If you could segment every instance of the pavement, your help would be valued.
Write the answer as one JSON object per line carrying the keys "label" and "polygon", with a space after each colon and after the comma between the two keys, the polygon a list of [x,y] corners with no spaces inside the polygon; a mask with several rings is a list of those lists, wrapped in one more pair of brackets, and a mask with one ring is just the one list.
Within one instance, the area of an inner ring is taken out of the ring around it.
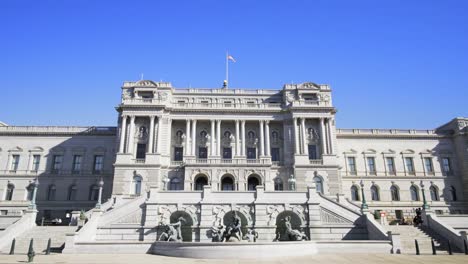
{"label": "pavement", "polygon": [[[439,255],[435,256],[431,255],[403,255],[381,254],[339,254],[327,255],[323,254],[301,257],[265,259],[260,260],[254,259],[229,259],[225,260],[209,259],[195,259],[168,257],[155,255],[141,254],[72,254],[68,255],[60,254],[54,254],[50,255],[37,255],[34,259],[33,263],[75,263],[79,264],[83,263],[110,264],[127,263],[176,264],[190,264],[188,263],[207,264],[221,263],[224,264],[251,264],[255,263],[274,264],[294,264],[309,263],[319,264],[340,263],[361,264],[390,263],[419,264],[417,263],[426,264],[435,263],[440,264],[463,263],[468,263],[468,255]],[[27,263],[27,255],[0,255],[0,263]]]}

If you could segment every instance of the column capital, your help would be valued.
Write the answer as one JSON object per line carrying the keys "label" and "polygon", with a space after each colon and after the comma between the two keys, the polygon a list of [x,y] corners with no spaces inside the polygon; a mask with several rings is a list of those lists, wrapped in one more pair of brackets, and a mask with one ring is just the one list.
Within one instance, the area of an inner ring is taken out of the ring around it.
{"label": "column capital", "polygon": [[264,121],[266,125],[267,123],[267,126],[270,122],[270,120],[265,120],[266,121]]}
{"label": "column capital", "polygon": [[156,118],[156,115],[149,115],[150,119],[153,120]]}

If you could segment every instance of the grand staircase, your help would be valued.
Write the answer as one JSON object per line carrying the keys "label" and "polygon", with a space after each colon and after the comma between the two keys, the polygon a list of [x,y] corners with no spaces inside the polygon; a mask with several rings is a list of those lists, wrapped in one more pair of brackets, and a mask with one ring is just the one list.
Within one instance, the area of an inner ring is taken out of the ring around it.
{"label": "grand staircase", "polygon": [[[392,232],[400,234],[402,250],[404,254],[416,254],[415,240],[417,240],[419,245],[419,249],[421,254],[432,254],[431,238],[432,240],[433,238],[437,253],[438,254],[448,254],[448,247],[447,243],[444,239],[433,232],[430,229],[422,227],[415,227],[411,225],[389,225],[391,226],[386,226],[387,230]],[[452,249],[455,253],[456,248],[452,245]]]}
{"label": "grand staircase", "polygon": [[[32,229],[16,238],[15,249],[15,254],[26,254],[28,250],[31,238],[35,239],[34,240],[33,247],[36,254],[40,254],[44,253],[47,247],[48,239],[51,238],[51,252],[56,252],[60,253],[63,248],[65,242],[65,238],[67,233],[73,233],[78,228],[75,226],[37,226],[32,228]],[[10,253],[11,243],[8,244],[8,245],[1,249],[1,253]]]}

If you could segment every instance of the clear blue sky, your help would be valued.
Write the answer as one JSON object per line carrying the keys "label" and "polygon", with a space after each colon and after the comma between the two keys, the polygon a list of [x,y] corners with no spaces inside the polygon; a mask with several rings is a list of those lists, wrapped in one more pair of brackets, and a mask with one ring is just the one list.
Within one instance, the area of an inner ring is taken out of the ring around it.
{"label": "clear blue sky", "polygon": [[224,79],[224,62],[226,49],[236,58],[237,62],[231,65],[231,87],[248,88],[281,88],[284,83],[309,81],[330,84],[334,92],[334,103],[337,108],[337,126],[344,128],[433,128],[446,122],[457,116],[468,116],[468,1],[464,0],[336,1],[218,1],[37,1],[1,0],[0,5],[0,71],[1,85],[0,120],[13,125],[116,125],[117,114],[114,108],[119,102],[121,83],[126,80],[138,80],[141,72],[148,79],[170,81],[176,87],[219,87]]}

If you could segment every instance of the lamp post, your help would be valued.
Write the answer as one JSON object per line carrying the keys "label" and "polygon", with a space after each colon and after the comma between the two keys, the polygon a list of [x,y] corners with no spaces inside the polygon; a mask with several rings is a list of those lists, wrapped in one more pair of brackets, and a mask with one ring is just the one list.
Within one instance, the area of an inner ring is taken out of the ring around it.
{"label": "lamp post", "polygon": [[422,194],[423,202],[423,209],[430,209],[430,207],[427,203],[425,195],[425,188],[424,190],[425,185],[424,185],[422,180],[421,179],[420,184]]}
{"label": "lamp post", "polygon": [[369,209],[368,208],[368,206],[366,202],[364,191],[364,184],[362,179],[360,182],[361,189],[362,199],[361,210]]}
{"label": "lamp post", "polygon": [[291,174],[288,180],[289,188],[289,190],[294,191],[296,190],[296,184],[295,186],[296,180],[297,179],[295,179],[293,174]]}
{"label": "lamp post", "polygon": [[100,209],[101,208],[102,192],[103,187],[104,183],[102,177],[98,183],[99,190],[98,195],[98,199],[95,207],[96,209]]}
{"label": "lamp post", "polygon": [[31,184],[33,188],[33,192],[31,200],[30,209],[36,209],[36,198],[37,190],[39,183],[39,182],[38,178],[35,178],[33,182]]}

